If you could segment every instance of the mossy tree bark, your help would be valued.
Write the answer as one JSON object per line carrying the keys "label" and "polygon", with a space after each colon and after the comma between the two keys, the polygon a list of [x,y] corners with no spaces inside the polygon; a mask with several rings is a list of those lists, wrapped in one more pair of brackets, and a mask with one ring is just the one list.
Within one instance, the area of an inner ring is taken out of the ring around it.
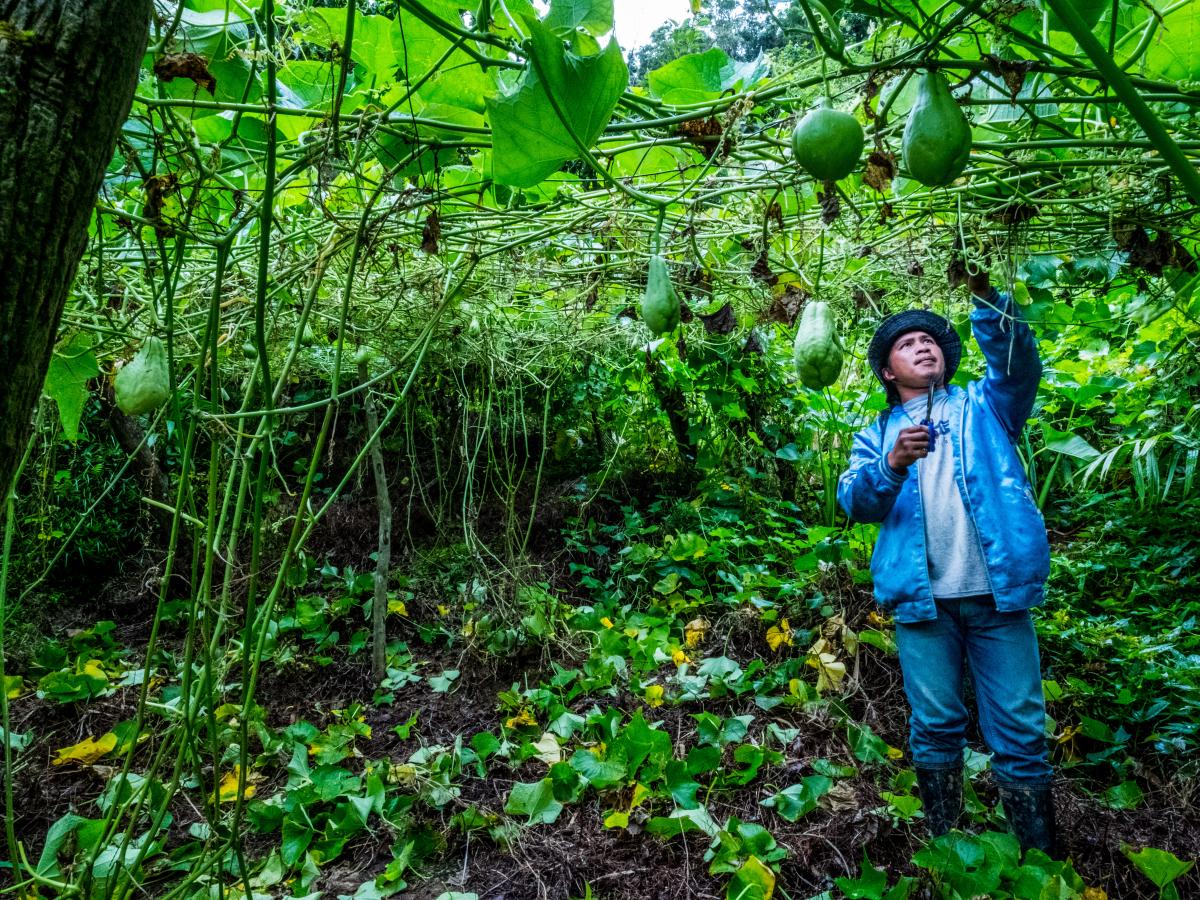
{"label": "mossy tree bark", "polygon": [[29,433],[32,412],[41,391],[64,305],[78,264],[86,247],[89,218],[121,126],[129,112],[145,48],[152,9],[151,0],[0,0],[0,374],[0,496],[6,493]]}

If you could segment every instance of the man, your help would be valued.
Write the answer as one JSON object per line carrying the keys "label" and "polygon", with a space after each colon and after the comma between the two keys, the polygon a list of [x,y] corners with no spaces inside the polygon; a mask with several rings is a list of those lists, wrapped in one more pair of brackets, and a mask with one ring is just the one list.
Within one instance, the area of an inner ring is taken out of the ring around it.
{"label": "man", "polygon": [[930,833],[940,835],[954,827],[962,810],[962,760],[968,718],[963,695],[964,662],[970,669],[983,735],[993,755],[992,770],[1009,824],[1023,847],[1056,852],[1054,810],[1044,728],[1044,704],[1037,640],[1028,610],[1042,602],[1050,557],[1045,527],[1014,445],[1033,406],[1041,372],[1035,339],[1011,298],[998,294],[983,271],[967,281],[976,307],[970,316],[975,337],[987,361],[987,375],[963,388],[949,384],[961,359],[961,340],[946,319],[924,310],[907,310],[883,320],[868,349],[869,364],[887,391],[890,409],[855,437],[849,468],[839,479],[838,500],[852,521],[882,523],[871,563],[877,602],[894,616],[904,687],[911,707],[910,746]]}

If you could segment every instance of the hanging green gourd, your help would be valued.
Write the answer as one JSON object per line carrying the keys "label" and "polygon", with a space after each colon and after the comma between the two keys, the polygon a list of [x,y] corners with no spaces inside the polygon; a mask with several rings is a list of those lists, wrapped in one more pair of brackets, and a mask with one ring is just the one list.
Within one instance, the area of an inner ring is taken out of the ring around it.
{"label": "hanging green gourd", "polygon": [[662,255],[654,254],[650,257],[646,289],[641,302],[641,315],[646,324],[655,335],[661,335],[674,331],[680,321],[680,301],[671,281],[667,265]]}
{"label": "hanging green gourd", "polygon": [[862,127],[852,115],[832,108],[828,98],[823,98],[819,106],[809,111],[796,125],[791,136],[793,158],[814,179],[823,182],[840,180],[856,169],[865,141]]}
{"label": "hanging green gourd", "polygon": [[117,407],[127,415],[139,415],[153,411],[163,404],[171,395],[168,361],[165,345],[158,338],[151,336],[146,338],[136,355],[120,369],[114,380],[113,386]]}
{"label": "hanging green gourd", "polygon": [[832,310],[827,302],[810,301],[805,308],[799,324],[793,347],[794,362],[801,382],[810,389],[819,390],[834,384],[840,375],[843,363],[843,356],[836,330],[836,324]]}
{"label": "hanging green gourd", "polygon": [[971,147],[971,128],[958,104],[951,95],[946,80],[934,70],[925,73],[919,85],[917,96],[904,131],[902,141],[902,159],[909,177],[931,187],[948,185],[961,175],[968,161]]}

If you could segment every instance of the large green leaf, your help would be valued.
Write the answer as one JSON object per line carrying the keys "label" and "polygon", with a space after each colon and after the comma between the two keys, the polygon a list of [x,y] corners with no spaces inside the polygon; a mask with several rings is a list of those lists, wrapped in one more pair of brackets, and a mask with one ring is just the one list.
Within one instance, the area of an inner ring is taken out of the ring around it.
{"label": "large green leaf", "polygon": [[70,441],[75,441],[78,436],[78,426],[87,396],[87,382],[99,374],[98,362],[91,350],[91,340],[85,333],[77,333],[64,345],[56,349],[51,359],[47,372],[44,387],[45,393],[56,403],[64,433]]}
{"label": "large green leaf", "polygon": [[775,876],[772,870],[753,855],[748,857],[742,865],[734,874],[727,888],[726,896],[727,900],[771,900],[775,886]]}
{"label": "large green leaf", "polygon": [[1192,869],[1196,863],[1192,860],[1181,860],[1171,852],[1150,847],[1137,851],[1127,844],[1121,844],[1122,851],[1138,870],[1161,889]]}
{"label": "large green leaf", "polygon": [[249,30],[244,13],[235,4],[222,4],[221,8],[200,11],[186,8],[181,12],[180,27],[175,40],[181,45],[179,49],[204,56],[211,62],[230,58],[237,48],[249,41]]}
{"label": "large green leaf", "polygon": [[600,759],[591,749],[581,748],[575,752],[570,761],[571,767],[587,780],[590,785],[598,790],[604,790],[619,784],[625,779],[627,761],[624,752],[618,750],[605,759]]}
{"label": "large green leaf", "polygon": [[[565,162],[579,155],[577,146],[550,101],[549,92],[583,146],[591,147],[608,122],[617,102],[628,83],[628,70],[617,43],[611,40],[601,53],[584,58],[565,51],[558,36],[539,20],[529,20],[532,39],[529,46],[532,59],[514,92],[489,99],[486,106],[493,133],[493,176],[497,182],[516,187],[532,187],[558,169]],[[545,82],[534,72],[533,59],[545,75]]]}
{"label": "large green leaf", "polygon": [[[485,98],[496,91],[495,70],[485,71],[467,54],[460,49],[453,52],[439,64],[451,45],[443,35],[420,20],[402,13],[393,27],[392,42],[401,56],[402,66],[408,74],[408,83],[414,83],[429,74],[416,95],[426,102],[456,105],[482,113],[485,108]],[[436,73],[428,74],[437,65]]]}
{"label": "large green leaf", "polygon": [[832,779],[822,775],[806,776],[799,782],[761,801],[764,807],[775,808],[778,815],[787,821],[794,822],[818,807],[820,799],[832,790],[834,783]]}
{"label": "large green leaf", "polygon": [[546,778],[534,783],[514,783],[504,811],[514,815],[526,815],[528,819],[527,824],[551,824],[556,821],[563,808],[562,804],[554,796],[552,779]]}
{"label": "large green leaf", "polygon": [[1146,74],[1151,77],[1180,81],[1192,81],[1200,79],[1200,5],[1192,3],[1181,6],[1164,18],[1158,34],[1147,51],[1145,58]]}
{"label": "large green leaf", "polygon": [[[395,34],[394,21],[386,16],[356,14],[351,50],[351,57],[353,61],[362,65],[379,80],[390,80],[396,70],[403,65],[403,57],[394,40]],[[346,10],[320,8],[308,10],[298,17],[297,22],[306,41],[325,48],[342,44],[345,36]]]}
{"label": "large green leaf", "polygon": [[1095,459],[1101,455],[1099,451],[1080,436],[1069,431],[1060,431],[1042,421],[1041,425],[1045,442],[1047,448],[1055,452],[1088,461]]}
{"label": "large green leaf", "polygon": [[767,64],[763,55],[749,62],[741,63],[731,60],[722,49],[715,47],[702,53],[683,56],[649,73],[648,80],[651,94],[669,104],[675,105],[698,103],[718,98],[725,90],[750,87],[766,74]]}
{"label": "large green leaf", "polygon": [[561,36],[569,34],[579,29],[595,37],[602,36],[613,29],[613,0],[552,0],[549,12],[544,23]]}

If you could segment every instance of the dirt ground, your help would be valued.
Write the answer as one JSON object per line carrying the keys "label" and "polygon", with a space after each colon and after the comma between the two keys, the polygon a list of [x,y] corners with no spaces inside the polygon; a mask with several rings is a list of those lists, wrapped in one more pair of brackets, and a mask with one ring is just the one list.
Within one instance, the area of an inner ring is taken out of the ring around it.
{"label": "dirt ground", "polygon": [[[483,900],[565,900],[591,893],[602,898],[723,898],[727,876],[710,876],[704,858],[710,840],[697,833],[670,840],[602,825],[605,801],[589,792],[580,803],[568,806],[555,824],[523,828],[510,846],[446,828],[447,845],[435,863],[426,865],[400,896],[431,900],[446,891],[472,891]],[[730,815],[766,826],[788,853],[778,876],[779,894],[800,900],[833,888],[833,877],[857,874],[864,847],[874,863],[896,874],[919,875],[910,860],[925,838],[922,823],[897,828],[874,810],[883,805],[873,772],[851,779],[833,804],[791,824],[760,805],[761,799],[811,771],[806,765],[816,758],[850,759],[845,733],[830,714],[780,707],[766,714],[747,699],[704,705],[723,715],[755,713],[752,739],[773,719],[801,731],[781,766],[763,770],[750,786],[709,797],[710,814],[720,822]],[[503,716],[496,695],[516,683],[534,683],[548,665],[542,657],[480,658],[409,643],[426,672],[455,667],[463,672],[451,693],[434,693],[424,680],[405,685],[389,706],[371,706],[374,689],[365,660],[340,658],[327,667],[307,666],[302,677],[266,667],[256,697],[276,728],[304,718],[317,723],[332,710],[362,702],[373,734],[358,745],[363,760],[403,761],[422,745],[452,744],[455,738],[498,728]],[[1113,900],[1152,900],[1158,893],[1125,857],[1121,846],[1165,848],[1183,859],[1200,859],[1200,786],[1172,779],[1147,792],[1141,809],[1118,811],[1102,806],[1067,772],[1056,787],[1060,830],[1077,870],[1089,885],[1102,887]],[[137,689],[127,688],[93,703],[59,705],[27,695],[11,703],[13,731],[35,730],[37,743],[22,756],[14,774],[17,833],[31,859],[38,858],[49,826],[68,811],[95,814],[93,800],[113,771],[105,767],[52,766],[53,750],[105,732],[134,713]],[[862,651],[845,708],[893,746],[905,747],[907,713],[896,661],[867,648]],[[121,623],[119,639],[132,646],[144,645],[153,608],[147,601],[153,573],[142,572],[100,592],[101,601],[59,625],[65,630],[108,617]],[[388,835],[376,831],[360,838],[322,872],[319,887],[327,897],[351,892],[382,871],[391,858]],[[532,760],[515,772],[494,764],[487,780],[465,773],[459,798],[430,823],[441,828],[455,812],[469,805],[501,816],[511,783],[538,777]],[[647,711],[682,748],[692,745],[695,706]],[[759,643],[732,626],[725,631],[723,652],[744,663],[756,653]],[[182,802],[175,811],[175,841],[198,816]],[[1200,896],[1200,873],[1193,871],[1177,882],[1181,897]],[[417,711],[419,724],[409,739],[401,740],[391,729]],[[859,595],[848,604],[847,619],[862,618],[870,602]],[[642,704],[627,695],[609,701],[631,711]],[[985,776],[977,791],[986,803],[996,800]],[[276,836],[252,839],[249,849],[270,847]],[[575,712],[585,713],[595,700],[581,699]],[[153,751],[149,745],[138,750],[140,760]]]}

